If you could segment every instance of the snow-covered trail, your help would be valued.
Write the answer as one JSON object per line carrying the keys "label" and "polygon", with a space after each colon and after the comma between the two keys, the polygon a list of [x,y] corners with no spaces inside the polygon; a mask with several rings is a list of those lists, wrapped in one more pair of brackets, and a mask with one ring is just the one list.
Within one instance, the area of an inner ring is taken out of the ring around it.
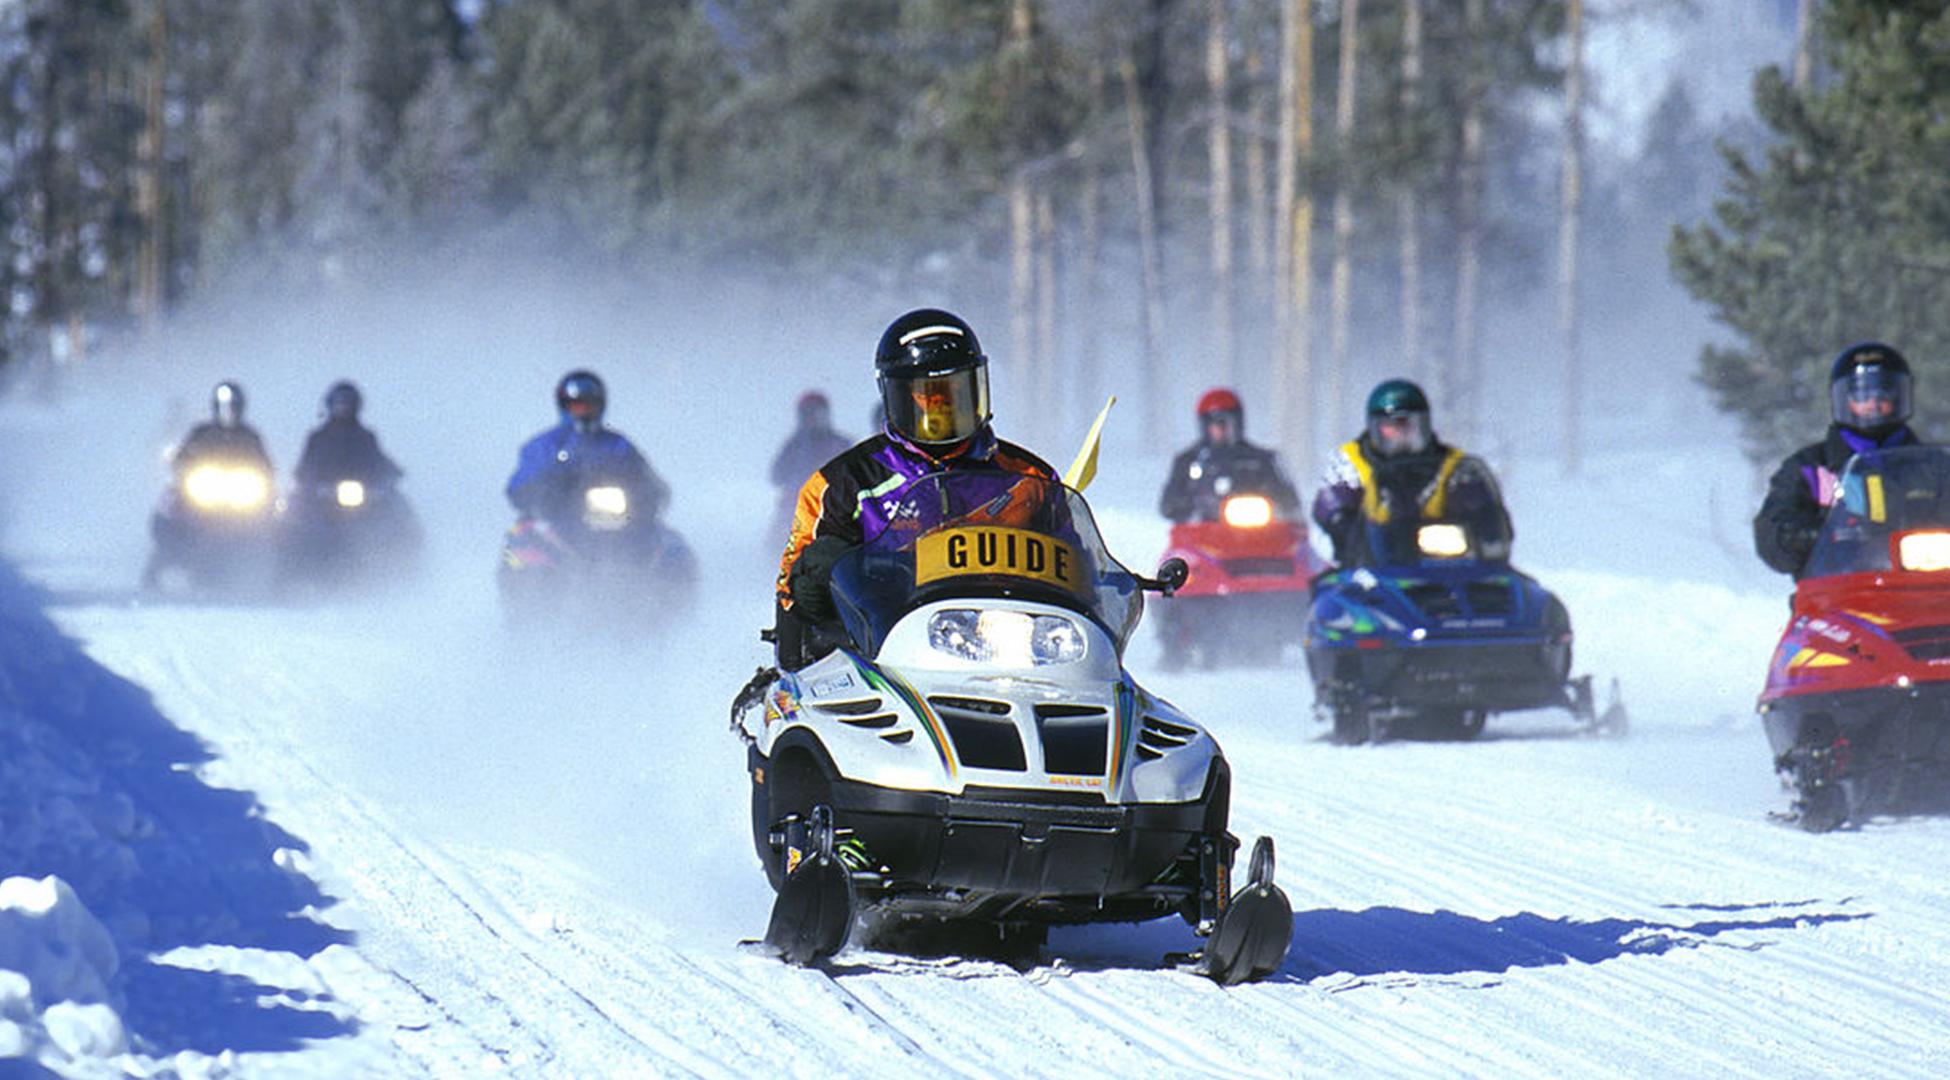
{"label": "snow-covered trail", "polygon": [[[309,846],[292,864],[338,902],[318,916],[352,937],[308,957],[259,950],[179,949],[169,962],[228,970],[345,1019],[342,1029],[295,1050],[245,1052],[236,1062],[248,1074],[385,1070],[468,1076],[501,1066],[520,1074],[1054,1075],[1078,1070],[1157,1077],[1346,1071],[1360,1075],[1942,1075],[1949,1067],[1950,821],[1879,822],[1858,833],[1811,838],[1763,820],[1779,801],[1750,699],[1782,611],[1778,594],[1596,569],[1556,538],[1578,531],[1574,514],[1539,524],[1525,538],[1577,617],[1583,667],[1622,677],[1636,726],[1623,740],[1581,739],[1550,717],[1500,719],[1480,743],[1337,748],[1321,742],[1299,671],[1155,676],[1146,681],[1214,728],[1235,767],[1234,831],[1275,835],[1296,913],[1294,951],[1277,978],[1229,992],[1156,963],[1191,940],[1177,924],[1059,932],[1036,970],[850,952],[829,972],[792,970],[736,951],[735,940],[760,930],[770,898],[749,846],[742,746],[724,730],[725,701],[763,655],[751,633],[765,613],[761,523],[735,524],[754,491],[686,507],[718,603],[661,643],[541,654],[500,632],[483,543],[454,541],[425,586],[379,604],[265,609],[129,605],[121,592],[135,572],[125,532],[85,536],[28,512],[45,504],[37,489],[13,500],[8,554],[51,591],[51,615],[97,662],[150,691],[160,714],[211,745],[204,782],[254,793],[268,818]],[[1114,543],[1139,563],[1156,541],[1141,489],[1110,477],[1097,499]],[[1148,639],[1133,647],[1133,670],[1154,670]]]}

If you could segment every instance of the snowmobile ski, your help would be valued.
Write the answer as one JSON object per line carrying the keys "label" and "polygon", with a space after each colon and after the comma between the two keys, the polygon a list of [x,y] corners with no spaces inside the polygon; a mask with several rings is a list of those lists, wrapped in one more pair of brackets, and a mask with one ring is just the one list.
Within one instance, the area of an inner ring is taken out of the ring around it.
{"label": "snowmobile ski", "polygon": [[814,807],[805,826],[789,830],[786,855],[790,869],[776,897],[763,943],[789,964],[803,966],[836,954],[846,943],[854,920],[855,898],[850,874],[833,850],[834,832],[831,808],[823,804]]}
{"label": "snowmobile ski", "polygon": [[1262,836],[1256,841],[1249,865],[1249,881],[1220,914],[1195,969],[1222,985],[1229,986],[1264,977],[1278,969],[1287,954],[1292,934],[1292,911],[1286,894],[1273,882],[1275,866],[1274,844],[1270,837]]}

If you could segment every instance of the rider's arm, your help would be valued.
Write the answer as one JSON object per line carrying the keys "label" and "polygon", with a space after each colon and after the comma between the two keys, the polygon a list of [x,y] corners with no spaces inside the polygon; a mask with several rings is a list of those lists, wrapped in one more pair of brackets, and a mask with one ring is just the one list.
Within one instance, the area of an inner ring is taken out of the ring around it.
{"label": "rider's arm", "polygon": [[506,486],[506,496],[518,513],[534,516],[541,508],[546,479],[557,466],[556,456],[557,446],[556,432],[552,430],[535,437],[523,445],[519,452],[517,465]]}
{"label": "rider's arm", "polygon": [[1500,561],[1509,557],[1514,535],[1514,528],[1493,473],[1481,459],[1469,456],[1459,464],[1450,482],[1450,499],[1454,512],[1474,529],[1484,557]]}
{"label": "rider's arm", "polygon": [[1196,456],[1195,449],[1180,453],[1172,464],[1169,476],[1160,497],[1159,510],[1161,515],[1174,523],[1181,523],[1190,519],[1194,508],[1195,482],[1189,473]]}
{"label": "rider's arm", "polygon": [[1355,549],[1354,538],[1360,524],[1363,493],[1359,474],[1344,451],[1336,453],[1324,475],[1312,506],[1312,518],[1333,544],[1335,563],[1346,565]]}
{"label": "rider's arm", "polygon": [[320,462],[323,430],[319,429],[309,434],[299,460],[294,469],[293,478],[300,487],[307,488],[322,481],[325,468]]}
{"label": "rider's arm", "polygon": [[635,447],[625,441],[624,446],[632,463],[631,467],[637,474],[642,496],[650,506],[650,518],[658,518],[669,504],[671,493],[669,486]]}
{"label": "rider's arm", "polygon": [[790,534],[782,557],[776,584],[777,597],[782,608],[789,610],[794,606],[794,587],[806,579],[802,576],[795,580],[794,569],[802,554],[817,539],[835,536],[849,545],[861,543],[860,528],[852,516],[852,507],[843,505],[847,495],[828,480],[824,469],[809,477],[800,489]]}
{"label": "rider's arm", "polygon": [[1301,507],[1300,496],[1280,465],[1277,456],[1268,451],[1270,495],[1282,517],[1290,518],[1298,513]]}
{"label": "rider's arm", "polygon": [[1768,492],[1754,522],[1755,545],[1760,558],[1775,571],[1799,576],[1819,535],[1823,512],[1810,487],[1801,454],[1797,454],[1783,463],[1770,480]]}

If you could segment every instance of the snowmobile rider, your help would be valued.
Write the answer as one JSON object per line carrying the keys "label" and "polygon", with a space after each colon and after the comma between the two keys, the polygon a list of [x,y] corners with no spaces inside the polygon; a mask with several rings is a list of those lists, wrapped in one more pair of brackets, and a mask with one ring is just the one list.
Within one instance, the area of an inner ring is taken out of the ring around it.
{"label": "snowmobile rider", "polygon": [[830,574],[840,558],[886,524],[884,515],[910,485],[930,474],[961,471],[1004,472],[1055,480],[1056,470],[1028,451],[1000,440],[992,433],[987,359],[972,328],[958,316],[938,309],[918,309],[898,317],[884,332],[876,352],[877,379],[887,419],[881,432],[850,448],[813,472],[802,487],[777,581],[776,633],[780,667],[793,671],[827,653],[843,637],[830,592]]}
{"label": "snowmobile rider", "polygon": [[363,425],[359,418],[363,403],[362,393],[352,381],[341,380],[330,387],[324,398],[325,421],[309,435],[293,476],[302,489],[309,490],[332,486],[343,480],[356,480],[370,488],[386,488],[397,482],[404,473],[380,448],[374,433]]}
{"label": "snowmobile rider", "polygon": [[1896,349],[1878,342],[1864,342],[1843,350],[1832,364],[1829,383],[1832,422],[1824,439],[1792,453],[1771,477],[1768,492],[1754,522],[1756,550],[1764,562],[1773,569],[1800,578],[1819,537],[1825,513],[1838,497],[1839,477],[1851,457],[1865,451],[1917,444],[1918,438],[1908,426],[1912,411],[1913,378],[1907,361]]}
{"label": "snowmobile rider", "polygon": [[1233,390],[1215,387],[1204,394],[1197,403],[1196,416],[1200,434],[1199,441],[1176,456],[1159,502],[1160,513],[1174,523],[1220,520],[1223,498],[1234,493],[1258,494],[1269,498],[1281,518],[1291,518],[1298,512],[1301,499],[1279,466],[1275,452],[1247,442],[1243,434],[1243,405]]}
{"label": "snowmobile rider", "polygon": [[585,369],[567,373],[557,385],[555,396],[560,419],[556,426],[530,439],[520,450],[516,470],[507,482],[506,495],[520,515],[555,523],[579,520],[583,482],[592,479],[624,487],[634,517],[645,522],[657,521],[670,498],[669,488],[626,436],[603,425],[607,393],[602,379]]}
{"label": "snowmobile rider", "polygon": [[1379,557],[1369,549],[1369,526],[1404,521],[1456,521],[1469,526],[1480,558],[1490,561],[1508,560],[1514,530],[1492,473],[1481,460],[1443,443],[1433,432],[1429,401],[1419,385],[1401,378],[1378,383],[1367,400],[1365,431],[1339,449],[1313,505],[1313,518],[1333,543],[1335,563],[1343,567],[1371,564]]}
{"label": "snowmobile rider", "polygon": [[854,441],[834,431],[832,424],[831,405],[825,394],[813,389],[801,395],[796,404],[797,426],[776,454],[771,467],[771,482],[775,487],[796,492],[810,474],[849,448]]}
{"label": "snowmobile rider", "polygon": [[244,421],[246,400],[241,386],[234,381],[226,380],[213,387],[211,399],[211,419],[195,426],[172,453],[172,465],[179,474],[204,461],[217,461],[230,464],[255,464],[268,475],[272,470],[270,460],[260,435]]}

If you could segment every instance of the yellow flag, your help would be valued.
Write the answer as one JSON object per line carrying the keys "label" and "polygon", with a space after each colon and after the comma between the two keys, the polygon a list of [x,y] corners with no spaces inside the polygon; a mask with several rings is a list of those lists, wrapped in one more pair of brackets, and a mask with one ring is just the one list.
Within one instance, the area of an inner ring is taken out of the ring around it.
{"label": "yellow flag", "polygon": [[1078,491],[1084,490],[1094,479],[1097,469],[1102,432],[1109,414],[1117,399],[1112,395],[1092,425],[1076,458],[1064,475],[1063,480],[1068,487]]}

